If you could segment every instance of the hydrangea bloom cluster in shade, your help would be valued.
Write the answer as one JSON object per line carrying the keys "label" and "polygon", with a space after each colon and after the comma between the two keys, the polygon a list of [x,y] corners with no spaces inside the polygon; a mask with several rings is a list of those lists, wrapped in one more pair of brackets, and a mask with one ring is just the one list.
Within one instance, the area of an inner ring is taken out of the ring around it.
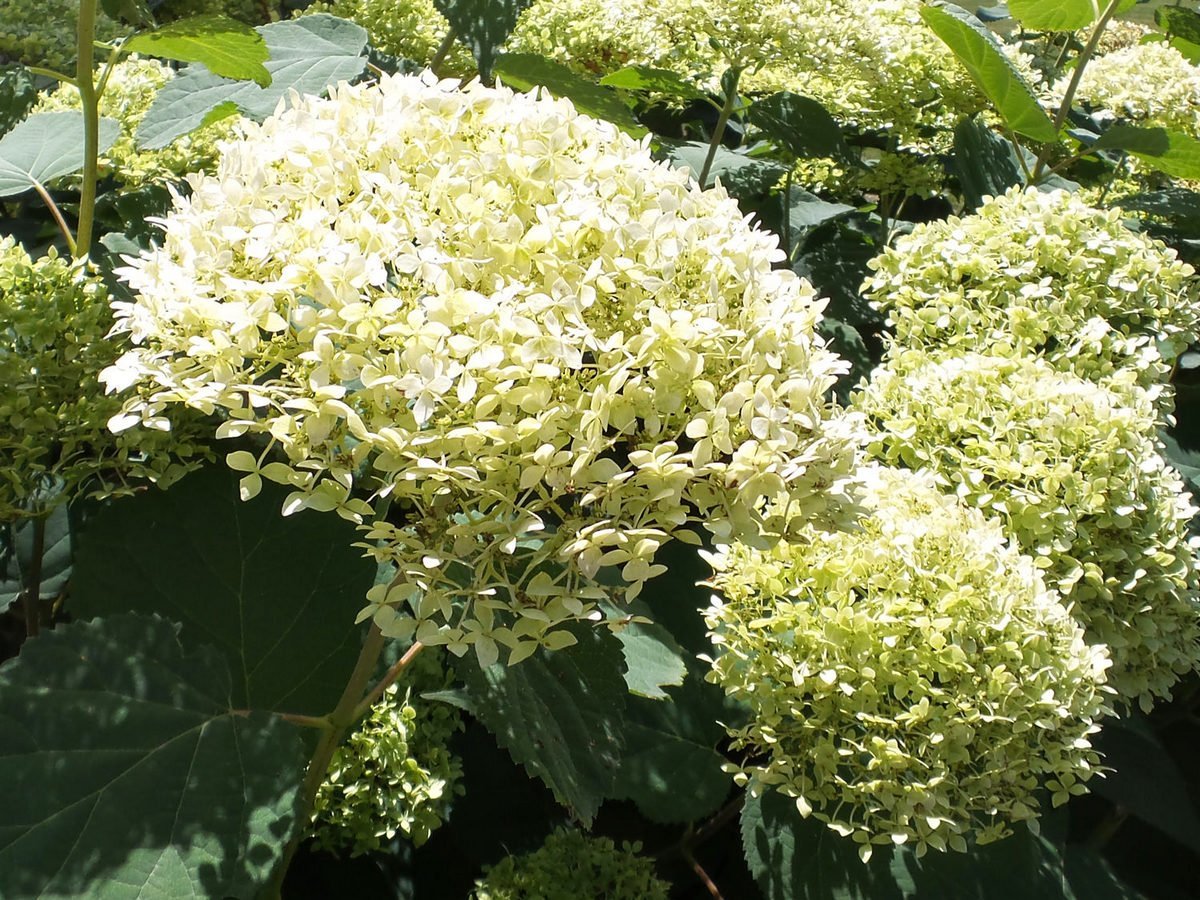
{"label": "hydrangea bloom cluster in shade", "polygon": [[217,174],[190,176],[191,192],[164,221],[164,244],[120,273],[140,297],[119,307],[119,324],[138,346],[103,375],[112,390],[141,386],[113,427],[155,420],[173,404],[226,413],[219,435],[261,434],[271,446],[258,458],[243,450],[229,457],[251,495],[265,477],[295,486],[284,512],[310,507],[371,519],[366,493],[391,497],[392,519],[374,521],[368,535],[377,558],[397,562],[405,578],[370,595],[376,620],[390,635],[406,637],[414,622],[395,613],[407,601],[421,623],[417,639],[495,660],[500,642],[521,659],[542,645],[564,646],[570,634],[546,635],[556,624],[595,614],[586,587],[602,566],[618,567],[629,598],[664,567],[653,562],[657,547],[697,520],[723,538],[785,532],[811,518],[840,516],[839,489],[854,467],[859,420],[832,412],[825,396],[843,365],[812,332],[823,305],[808,283],[771,265],[782,258],[774,236],[752,229],[723,190],[702,191],[612,126],[578,114],[568,102],[425,78],[393,77],[375,85],[341,86],[330,100],[305,99],[226,145]]}
{"label": "hydrangea bloom cluster in shade", "polygon": [[389,688],[348,739],[335,750],[326,779],[315,796],[312,834],[317,846],[337,851],[348,847],[353,855],[371,852],[400,833],[419,847],[445,819],[462,774],[461,762],[447,750],[450,739],[461,727],[461,713],[446,704],[422,700],[413,693],[442,689],[449,683],[436,652],[427,650],[414,658],[401,681]]}
{"label": "hydrangea bloom cluster in shade", "polygon": [[913,843],[919,856],[931,848],[965,850],[970,836],[982,843],[1008,834],[1011,825],[1037,816],[1040,785],[1047,785],[1056,806],[1082,789],[1099,760],[1087,741],[1104,709],[1105,650],[1090,647],[1054,591],[1048,590],[1032,559],[1012,547],[999,522],[943,493],[931,473],[881,469],[865,472],[867,512],[858,528],[834,532],[810,529],[803,540],[758,550],[735,544],[714,557],[714,584],[721,592],[705,615],[720,653],[709,676],[753,711],[749,724],[733,732],[735,745],[752,751],[739,776],[795,797],[798,808],[858,843],[862,857],[869,857],[872,845]]}
{"label": "hydrangea bloom cluster in shade", "polygon": [[1043,192],[1014,188],[1005,195],[987,200],[974,215],[920,225],[869,263],[874,272],[864,283],[864,293],[888,314],[898,347],[1041,354],[1058,367],[1092,379],[1128,366],[1137,371],[1145,387],[1164,381],[1171,363],[1200,333],[1200,305],[1195,294],[1193,267],[1178,260],[1174,250],[1124,227],[1119,210],[1093,210],[1065,191]]}
{"label": "hydrangea bloom cluster in shade", "polygon": [[107,428],[107,420],[120,410],[121,402],[104,394],[96,376],[118,356],[120,345],[105,339],[113,320],[104,285],[81,267],[53,254],[34,260],[10,238],[0,239],[0,522],[43,513],[48,496],[64,502],[85,491],[112,493],[124,491],[129,478],[147,478],[169,483],[187,471],[180,459],[195,452],[184,435],[137,429],[115,437]]}
{"label": "hydrangea bloom cluster in shade", "polygon": [[639,854],[640,844],[624,844],[619,850],[609,838],[590,837],[575,829],[558,829],[536,851],[520,856],[509,856],[490,868],[476,885],[470,900],[579,900],[583,898],[603,898],[607,900],[668,900],[669,885],[655,876],[653,861]]}
{"label": "hydrangea bloom cluster in shade", "polygon": [[[1122,48],[1092,59],[1086,66],[1075,98],[1096,108],[1107,109],[1119,117],[1134,120],[1135,124],[1161,127],[1200,137],[1200,68],[1192,64],[1177,50],[1164,43],[1151,42]],[[1060,100],[1068,79],[1064,78],[1055,85],[1053,93]]]}
{"label": "hydrangea bloom cluster in shade", "polygon": [[1050,584],[1062,592],[1091,641],[1109,645],[1113,664],[1109,680],[1126,702],[1148,709],[1156,698],[1169,698],[1172,685],[1200,662],[1200,609],[1194,548],[1188,544],[1188,522],[1195,511],[1177,473],[1165,464],[1158,450],[1156,414],[1148,393],[1137,387],[1131,370],[1097,383],[1058,371],[1038,357],[999,357],[967,353],[932,357],[920,349],[895,352],[853,400],[873,430],[871,453],[890,464],[931,468],[945,477],[968,503],[1000,517],[1021,549],[1034,557]]}
{"label": "hydrangea bloom cluster in shade", "polygon": [[[224,119],[194,131],[160,150],[138,150],[135,145],[135,132],[149,109],[158,90],[174,76],[174,70],[157,60],[130,57],[114,66],[100,101],[100,115],[115,119],[121,124],[118,138],[101,161],[101,174],[110,174],[125,186],[134,187],[151,182],[174,180],[187,173],[212,168],[217,158],[217,140],[230,136],[233,119]],[[41,98],[33,113],[81,109],[79,93],[72,85],[63,85]]]}

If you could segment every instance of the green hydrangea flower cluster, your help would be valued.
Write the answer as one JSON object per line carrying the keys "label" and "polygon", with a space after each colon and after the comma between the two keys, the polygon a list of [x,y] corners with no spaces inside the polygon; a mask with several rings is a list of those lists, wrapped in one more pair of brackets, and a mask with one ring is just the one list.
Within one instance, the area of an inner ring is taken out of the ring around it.
{"label": "green hydrangea flower cluster", "polygon": [[114,436],[107,428],[107,420],[121,409],[121,401],[104,395],[97,375],[117,358],[121,345],[106,338],[113,321],[104,284],[81,267],[51,253],[35,261],[10,238],[0,239],[0,523],[43,515],[51,504],[65,502],[83,493],[110,494],[128,492],[131,480],[143,478],[168,484],[188,471],[184,460],[199,451],[187,438],[157,430],[137,430]]}
{"label": "green hydrangea flower cluster", "polygon": [[310,831],[317,847],[338,851],[349,848],[352,856],[376,850],[399,833],[419,847],[445,820],[462,775],[461,761],[450,752],[447,745],[455,732],[462,730],[461,713],[447,704],[420,699],[419,694],[448,687],[453,678],[443,667],[441,654],[428,649],[416,656],[402,678],[388,689],[345,742],[336,749],[324,781],[314,800],[314,819]]}
{"label": "green hydrangea flower cluster", "polygon": [[655,876],[653,862],[640,854],[641,844],[624,843],[619,850],[609,838],[590,837],[575,829],[562,828],[550,835],[538,850],[522,856],[508,857],[486,870],[471,896],[472,900],[667,900],[670,885]]}
{"label": "green hydrangea flower cluster", "polygon": [[[421,63],[430,62],[451,27],[431,0],[330,0],[330,2],[314,2],[296,15],[303,15],[324,12],[355,22],[368,31],[371,45],[384,53]],[[441,71],[465,76],[475,72],[472,55],[456,40],[446,57]]]}
{"label": "green hydrangea flower cluster", "polygon": [[832,532],[810,527],[802,539],[761,550],[734,544],[711,558],[720,592],[705,616],[719,650],[709,677],[752,710],[751,724],[732,731],[735,746],[753,751],[736,777],[794,796],[798,809],[858,843],[860,855],[867,860],[874,845],[914,843],[918,857],[931,848],[965,850],[970,836],[982,843],[1008,835],[1012,824],[1037,817],[1040,785],[1048,785],[1055,806],[1082,790],[1100,760],[1088,741],[1105,709],[1106,650],[1087,646],[1080,630],[1030,559],[1011,545],[1000,524],[945,493],[932,473],[879,468],[864,472],[866,514],[857,529]]}
{"label": "green hydrangea flower cluster", "polygon": [[872,272],[862,290],[887,315],[899,347],[1041,354],[1058,368],[1095,380],[1127,368],[1138,373],[1141,385],[1155,389],[1168,377],[1172,363],[1200,333],[1200,311],[1192,266],[1178,260],[1175,250],[1123,226],[1120,211],[1092,209],[1066,191],[1043,192],[1014,188],[1004,195],[987,200],[974,215],[921,224],[869,263]]}
{"label": "green hydrangea flower cluster", "polygon": [[[73,71],[76,54],[76,26],[79,10],[79,0],[0,0],[0,57],[25,64],[47,67],[64,72]],[[169,0],[155,11],[159,21],[164,22],[196,15],[220,14],[256,25],[267,20],[265,5],[257,0]],[[100,10],[97,15],[95,38],[102,42],[112,42],[128,32],[128,28],[108,17]]]}
{"label": "green hydrangea flower cluster", "polygon": [[1020,548],[1035,558],[1049,583],[1061,591],[1091,641],[1109,646],[1113,665],[1108,679],[1125,700],[1149,710],[1156,698],[1169,698],[1173,683],[1200,664],[1200,610],[1195,549],[1188,539],[1188,523],[1195,511],[1178,475],[1160,456],[1155,408],[1150,395],[1136,384],[1137,373],[1126,368],[1099,382],[1087,381],[1036,356],[995,356],[957,352],[931,354],[922,349],[895,349],[890,358],[851,401],[866,417],[873,434],[869,452],[889,464],[930,468],[942,475],[969,504],[1000,517]]}
{"label": "green hydrangea flower cluster", "polygon": [[[595,576],[602,567],[618,568],[626,599],[665,568],[653,561],[658,547],[700,521],[722,539],[785,533],[813,517],[836,521],[861,438],[856,418],[836,414],[827,393],[845,366],[813,331],[825,302],[793,272],[773,268],[783,257],[775,237],[752,228],[723,189],[704,191],[611,125],[581,115],[566,101],[432,78],[428,74],[339,87],[331,99],[306,98],[224,146],[217,174],[189,176],[191,191],[164,220],[163,244],[119,272],[139,297],[118,307],[119,327],[138,345],[103,374],[111,390],[139,389],[113,427],[155,421],[177,403],[228,416],[217,436],[263,435],[271,444],[260,457],[241,450],[228,458],[252,496],[266,477],[294,487],[283,511],[316,508],[367,521],[370,553],[399,567],[399,582],[372,590],[366,611],[390,635],[477,653],[486,665],[506,646],[511,661],[574,641],[558,624],[599,617]],[[376,519],[370,495],[390,497],[395,520]]]}
{"label": "green hydrangea flower cluster", "polygon": [[[1094,58],[1086,66],[1076,94],[1076,99],[1141,125],[1162,127],[1196,137],[1200,135],[1200,68],[1189,62],[1177,49],[1160,42],[1148,42],[1120,48]],[[1060,103],[1070,77],[1063,77],[1052,89],[1053,98]]]}
{"label": "green hydrangea flower cluster", "polygon": [[[235,118],[226,118],[185,135],[160,150],[140,150],[135,145],[135,132],[152,104],[156,93],[174,76],[174,70],[162,62],[131,56],[114,66],[99,104],[100,115],[119,121],[120,131],[117,140],[101,159],[101,175],[110,175],[128,189],[151,183],[177,180],[187,173],[212,169],[218,156],[217,142],[231,135]],[[72,85],[63,85],[41,98],[32,112],[36,113],[82,109],[78,92]]]}

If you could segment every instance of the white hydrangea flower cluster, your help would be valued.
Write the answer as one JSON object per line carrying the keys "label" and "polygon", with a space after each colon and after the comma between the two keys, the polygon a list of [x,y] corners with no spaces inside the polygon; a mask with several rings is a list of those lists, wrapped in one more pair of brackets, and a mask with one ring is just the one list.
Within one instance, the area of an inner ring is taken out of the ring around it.
{"label": "white hydrangea flower cluster", "polygon": [[[1192,64],[1176,49],[1162,42],[1150,42],[1121,48],[1088,61],[1075,98],[1095,108],[1107,109],[1119,117],[1133,120],[1136,124],[1162,127],[1200,138],[1200,68]],[[1069,77],[1064,77],[1052,88],[1052,98],[1056,104],[1061,102]]]}
{"label": "white hydrangea flower cluster", "polygon": [[1156,411],[1150,395],[1136,384],[1136,373],[1128,368],[1096,383],[1056,369],[1037,356],[1001,356],[895,348],[890,358],[852,400],[873,431],[869,452],[889,464],[931,469],[943,476],[970,505],[1000,517],[1022,551],[1032,556],[1050,584],[1062,593],[1091,642],[1108,645],[1114,663],[1108,679],[1125,701],[1149,709],[1157,698],[1168,698],[1178,677],[1200,666],[1200,608],[1195,550],[1188,538],[1188,522],[1195,512],[1178,473],[1166,465],[1159,451]]}
{"label": "white hydrangea flower cluster", "polygon": [[944,493],[932,473],[880,468],[865,473],[867,514],[855,530],[832,532],[810,527],[802,540],[760,550],[737,544],[714,557],[714,584],[722,593],[705,614],[720,653],[709,677],[753,710],[750,724],[733,732],[735,746],[753,751],[736,776],[794,797],[798,808],[858,843],[865,860],[874,845],[914,843],[918,857],[929,848],[966,850],[969,837],[983,843],[1010,834],[1010,825],[1038,816],[1040,785],[1047,784],[1055,807],[1082,790],[1100,760],[1088,741],[1105,709],[1105,648],[1090,647],[1053,590],[1048,589],[1033,560],[1011,545],[999,522]]}
{"label": "white hydrangea flower cluster", "polygon": [[1057,367],[1090,378],[1102,378],[1124,368],[1137,372],[1142,386],[1156,389],[1168,377],[1172,363],[1200,334],[1200,310],[1192,267],[1178,260],[1175,250],[1123,226],[1120,210],[1095,210],[1067,192],[1012,189],[1006,195],[988,199],[973,215],[921,224],[869,263],[873,272],[864,283],[863,293],[886,313],[899,347],[1041,354]]}
{"label": "white hydrangea flower cluster", "polygon": [[[119,122],[120,130],[117,140],[100,160],[102,176],[110,174],[125,187],[133,188],[146,184],[178,179],[186,173],[210,169],[215,165],[218,141],[231,135],[234,119],[228,118],[207,125],[179,138],[166,147],[158,150],[141,150],[136,147],[135,136],[137,129],[153,102],[155,95],[175,74],[173,69],[158,60],[140,58],[133,54],[113,67],[99,105],[99,114]],[[34,113],[82,109],[79,94],[74,85],[64,84],[41,98],[34,109]]]}
{"label": "white hydrangea flower cluster", "polygon": [[[139,298],[117,306],[119,325],[138,346],[103,374],[110,390],[139,389],[113,427],[156,421],[175,403],[226,415],[217,436],[259,435],[267,449],[229,455],[249,497],[266,478],[293,486],[284,513],[310,507],[366,521],[373,554],[400,566],[398,582],[372,591],[368,611],[388,634],[407,638],[416,622],[416,639],[493,660],[504,645],[515,659],[572,642],[560,623],[599,616],[593,579],[604,566],[618,567],[629,599],[664,568],[653,561],[658,546],[700,521],[721,539],[788,532],[813,517],[836,520],[861,439],[858,418],[835,414],[827,394],[844,365],[813,332],[823,306],[808,283],[772,265],[783,258],[775,237],[752,228],[723,190],[700,191],[684,172],[653,161],[647,147],[561,101],[427,76],[339,87],[329,101],[307,97],[226,145],[216,175],[194,175],[164,223],[164,244],[120,271]],[[390,497],[390,519],[378,515],[371,497]]]}

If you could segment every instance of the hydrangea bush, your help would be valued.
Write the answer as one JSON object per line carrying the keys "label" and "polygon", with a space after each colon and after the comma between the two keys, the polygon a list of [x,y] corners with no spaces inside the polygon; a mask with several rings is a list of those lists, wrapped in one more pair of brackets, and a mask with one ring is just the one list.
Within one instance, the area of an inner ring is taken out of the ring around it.
{"label": "hydrangea bush", "polygon": [[1094,772],[1099,760],[1088,741],[1104,708],[1105,648],[1090,646],[1031,558],[1012,547],[999,522],[944,493],[932,473],[882,469],[867,471],[866,512],[857,529],[830,532],[811,527],[801,540],[761,550],[734,543],[713,558],[713,585],[721,592],[705,615],[717,650],[711,678],[753,711],[748,725],[733,731],[735,745],[749,752],[738,778],[794,796],[798,809],[858,843],[864,860],[875,845],[914,843],[918,856],[929,848],[966,850],[968,838],[983,843],[1008,835],[1012,825],[1038,815],[1041,786],[1048,785],[1055,806],[1065,802]]}
{"label": "hydrangea bush", "polygon": [[1137,373],[1139,382],[1147,388],[1164,381],[1176,359],[1200,333],[1200,313],[1193,267],[1179,260],[1175,250],[1125,227],[1120,210],[1096,210],[1062,190],[1046,192],[1016,188],[988,200],[973,214],[919,225],[870,262],[872,272],[863,286],[864,294],[886,313],[898,347],[1040,355],[1058,368],[1095,380],[1127,368]]}
{"label": "hydrangea bush", "polygon": [[1125,702],[1149,709],[1157,699],[1170,698],[1172,685],[1200,664],[1200,617],[1195,550],[1188,536],[1188,523],[1195,511],[1177,473],[1161,457],[1153,403],[1128,370],[1096,383],[1058,370],[1037,356],[987,356],[972,352],[931,354],[921,349],[898,349],[853,398],[853,405],[865,415],[872,431],[869,452],[887,464],[933,469],[970,505],[1000,517],[1022,551],[1032,556],[1051,586],[1060,590],[1092,642],[1108,645],[1113,663],[1109,679]]}
{"label": "hydrangea bush", "polygon": [[[164,224],[163,245],[120,271],[138,300],[117,305],[118,328],[137,345],[102,375],[110,390],[140,387],[112,425],[156,424],[176,404],[226,415],[218,436],[262,435],[270,444],[259,456],[240,450],[228,457],[250,498],[264,477],[295,487],[284,512],[314,507],[366,522],[375,557],[398,564],[398,582],[372,591],[368,613],[390,634],[477,652],[488,662],[506,645],[516,658],[572,640],[552,627],[593,614],[598,569],[617,565],[629,600],[662,568],[653,557],[662,544],[697,520],[721,538],[785,532],[811,518],[837,518],[840,486],[854,465],[855,419],[832,415],[827,392],[844,366],[812,332],[823,305],[809,284],[772,266],[780,257],[775,238],[747,226],[722,190],[702,192],[613,127],[579,115],[565,102],[428,78],[392,77],[372,86],[340,86],[330,100],[306,99],[226,145],[216,175],[195,175]],[[365,496],[389,499],[400,521],[384,520]]]}
{"label": "hydrangea bush", "polygon": [[142,479],[169,484],[187,471],[186,459],[201,450],[187,427],[171,432],[137,429],[115,436],[107,427],[108,420],[121,409],[121,401],[106,395],[98,380],[99,372],[114,361],[123,348],[105,339],[113,320],[105,286],[83,266],[52,253],[35,260],[11,238],[0,239],[0,523],[45,515],[53,506],[84,494],[125,493]]}
{"label": "hydrangea bush", "polygon": [[590,837],[578,830],[563,828],[548,836],[542,846],[529,854],[507,857],[488,869],[476,885],[470,900],[576,900],[583,897],[610,900],[667,900],[669,885],[656,877],[652,861],[639,853],[641,844],[624,844],[619,848],[608,838]]}

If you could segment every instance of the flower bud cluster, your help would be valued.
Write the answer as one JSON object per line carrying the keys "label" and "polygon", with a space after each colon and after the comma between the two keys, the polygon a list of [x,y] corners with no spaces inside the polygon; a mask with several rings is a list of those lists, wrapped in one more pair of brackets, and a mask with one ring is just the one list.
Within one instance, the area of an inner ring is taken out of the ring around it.
{"label": "flower bud cluster", "polygon": [[311,834],[317,847],[338,850],[349,848],[353,856],[376,850],[400,833],[418,847],[446,820],[453,797],[461,791],[462,762],[447,749],[452,736],[462,729],[460,712],[447,704],[421,699],[420,693],[444,689],[452,681],[442,666],[442,655],[429,649],[416,656],[400,680],[390,686],[349,737],[335,749],[325,780],[316,794]]}
{"label": "flower bud cluster", "polygon": [[831,532],[810,526],[799,540],[760,550],[736,543],[713,557],[713,585],[722,592],[705,614],[719,653],[710,677],[753,711],[749,724],[732,732],[735,745],[752,751],[737,776],[794,797],[801,814],[814,816],[857,843],[865,860],[874,845],[913,844],[919,856],[928,848],[965,850],[970,836],[982,843],[1008,835],[1011,825],[1037,816],[1040,785],[1049,785],[1054,806],[1081,790],[1099,761],[1088,740],[1106,704],[1102,685],[1108,661],[1104,648],[1092,648],[1031,559],[1012,546],[998,522],[945,493],[933,473],[879,468],[864,473],[866,514],[857,528]]}
{"label": "flower bud cluster", "polygon": [[476,884],[470,900],[577,900],[581,898],[604,898],[608,900],[667,900],[670,886],[655,876],[653,860],[640,854],[641,844],[624,843],[619,850],[610,838],[590,837],[575,829],[561,828],[548,837],[541,847],[528,854],[507,857],[488,869]]}
{"label": "flower bud cluster", "polygon": [[198,451],[186,435],[139,429],[113,436],[106,423],[121,407],[120,400],[105,395],[96,376],[118,356],[121,345],[105,338],[113,322],[105,286],[80,264],[73,264],[52,253],[35,260],[10,238],[0,240],[0,396],[0,522],[45,514],[48,502],[64,502],[82,493],[107,494],[128,491],[130,479],[144,478],[169,484],[187,471],[182,460]]}
{"label": "flower bud cluster", "polygon": [[[284,512],[313,507],[367,522],[372,553],[400,567],[400,582],[374,591],[367,611],[390,634],[475,652],[487,664],[506,646],[512,660],[571,641],[558,624],[596,616],[594,578],[604,566],[619,572],[628,599],[664,568],[653,560],[660,545],[700,521],[721,539],[786,533],[813,517],[836,521],[861,438],[854,416],[834,415],[827,393],[844,366],[812,331],[824,305],[807,282],[772,265],[783,258],[775,238],[750,226],[723,190],[700,191],[684,172],[653,161],[647,147],[559,101],[424,76],[337,88],[331,100],[305,98],[225,146],[217,174],[189,176],[190,192],[165,219],[163,245],[119,272],[139,297],[117,307],[118,326],[137,346],[102,375],[111,390],[138,388],[112,426],[155,423],[175,404],[225,415],[218,436],[257,435],[269,446],[258,456],[242,450],[228,457],[251,496],[266,478],[292,486]],[[375,498],[391,502],[387,519]]]}

